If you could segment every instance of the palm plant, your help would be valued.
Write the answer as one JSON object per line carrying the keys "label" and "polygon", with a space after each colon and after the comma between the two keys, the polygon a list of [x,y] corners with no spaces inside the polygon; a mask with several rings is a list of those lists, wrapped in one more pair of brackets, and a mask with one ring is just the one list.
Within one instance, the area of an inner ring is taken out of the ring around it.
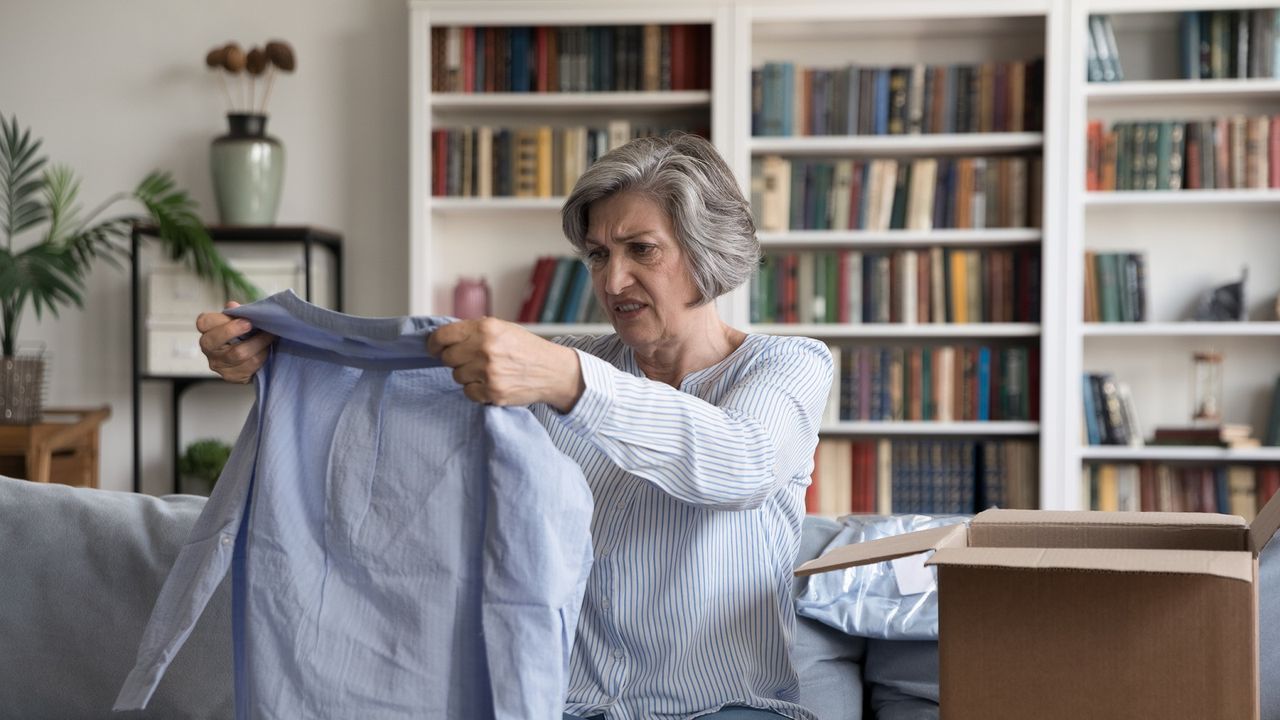
{"label": "palm plant", "polygon": [[[195,200],[177,186],[168,172],[152,171],[132,192],[117,192],[87,214],[82,214],[78,203],[79,179],[66,165],[50,165],[40,152],[41,140],[31,138],[30,130],[19,127],[16,115],[7,119],[0,112],[0,232],[4,233],[0,253],[0,348],[4,357],[14,356],[18,327],[25,305],[30,302],[39,320],[46,311],[57,317],[60,306],[72,303],[82,308],[85,283],[94,261],[99,258],[118,269],[130,253],[128,242],[134,223],[154,224],[160,242],[171,259],[186,263],[200,278],[220,283],[229,293],[254,298],[258,291],[219,255],[196,212]],[[131,200],[140,205],[143,211],[100,218],[112,205]],[[15,242],[25,234],[34,239],[21,247]]]}

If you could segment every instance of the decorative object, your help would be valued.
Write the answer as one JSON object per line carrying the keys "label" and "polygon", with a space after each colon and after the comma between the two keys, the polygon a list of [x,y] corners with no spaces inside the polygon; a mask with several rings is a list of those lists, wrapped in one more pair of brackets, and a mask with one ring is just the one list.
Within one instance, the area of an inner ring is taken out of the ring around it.
{"label": "decorative object", "polygon": [[460,319],[470,319],[483,317],[491,315],[490,290],[484,277],[475,279],[462,277],[458,280],[453,291],[453,315]]}
{"label": "decorative object", "polygon": [[1223,357],[1221,353],[1210,351],[1193,353],[1194,372],[1193,395],[1193,412],[1192,419],[1194,423],[1215,425],[1222,422],[1223,374]]}
{"label": "decorative object", "polygon": [[183,482],[183,488],[196,494],[209,495],[230,455],[232,449],[230,445],[218,439],[203,439],[194,442],[187,446],[178,463],[178,470]]}
{"label": "decorative object", "polygon": [[[129,257],[129,236],[135,223],[152,223],[158,228],[156,236],[172,259],[185,262],[202,278],[215,281],[247,298],[258,292],[218,254],[195,211],[196,205],[186,192],[177,188],[170,174],[153,170],[134,190],[115,194],[84,216],[78,203],[79,180],[67,165],[46,166],[47,158],[40,152],[41,140],[32,138],[30,130],[19,127],[16,117],[0,116],[0,276],[0,388],[6,389],[0,422],[29,422],[39,418],[41,392],[31,392],[43,387],[43,364],[37,371],[29,358],[16,354],[18,325],[29,302],[39,320],[47,312],[57,317],[60,307],[70,303],[82,307],[85,282],[96,258],[120,268],[120,259]],[[101,219],[107,209],[124,200],[134,200],[143,211]]]}
{"label": "decorative object", "polygon": [[[284,172],[285,152],[280,140],[266,134],[267,116],[266,109],[276,74],[280,72],[291,73],[296,67],[295,55],[289,43],[277,40],[266,43],[265,48],[254,46],[247,54],[234,42],[209,50],[205,60],[206,66],[216,72],[227,100],[229,132],[215,139],[211,147],[210,159],[215,196],[221,223],[228,225],[274,225],[279,204]],[[259,79],[265,75],[264,90],[260,100],[258,96]],[[228,75],[233,79],[230,86],[227,82]]]}
{"label": "decorative object", "polygon": [[46,387],[45,378],[48,359],[42,350],[32,352],[21,350],[12,354],[0,356],[0,423],[27,424],[39,421],[44,401]]}
{"label": "decorative object", "polygon": [[1246,321],[1245,290],[1245,284],[1247,280],[1248,270],[1247,266],[1242,268],[1240,280],[1217,287],[1203,295],[1196,309],[1194,319],[1198,321]]}

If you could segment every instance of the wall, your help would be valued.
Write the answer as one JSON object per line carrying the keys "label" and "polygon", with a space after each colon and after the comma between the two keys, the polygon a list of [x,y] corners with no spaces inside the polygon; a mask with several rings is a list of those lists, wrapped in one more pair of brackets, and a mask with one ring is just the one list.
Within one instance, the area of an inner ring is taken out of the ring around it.
{"label": "wall", "polygon": [[[167,169],[198,201],[206,221],[216,221],[207,161],[209,140],[225,131],[226,99],[202,61],[209,47],[234,39],[244,46],[280,37],[294,45],[300,67],[294,75],[277,78],[269,107],[269,132],[286,144],[287,166],[279,224],[315,224],[344,233],[347,253],[346,310],[369,316],[407,313],[408,44],[407,7],[403,0],[273,0],[263,3],[177,0],[2,0],[0,20],[0,114],[15,115],[41,139],[50,161],[70,164],[82,179],[80,200],[86,211],[116,192],[133,188],[151,169]],[[128,490],[132,479],[128,275],[102,263],[90,280],[84,309],[68,308],[57,318],[23,317],[20,340],[45,343],[53,358],[48,401],[53,405],[111,405],[113,414],[103,431],[101,485],[107,489]],[[185,399],[183,442],[208,435],[234,439],[253,396],[250,389],[209,383],[192,390]],[[170,491],[168,386],[147,386],[143,396],[144,491],[158,494]]]}

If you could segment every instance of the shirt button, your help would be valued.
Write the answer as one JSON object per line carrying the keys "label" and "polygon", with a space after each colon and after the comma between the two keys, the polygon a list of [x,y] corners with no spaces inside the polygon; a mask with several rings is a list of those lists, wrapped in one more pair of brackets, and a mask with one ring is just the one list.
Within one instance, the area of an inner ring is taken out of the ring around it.
{"label": "shirt button", "polygon": [[221,545],[228,545],[232,542],[232,538],[228,536],[221,536]]}
{"label": "shirt button", "polygon": [[613,652],[613,656],[617,659],[622,659],[624,656],[624,652],[619,649]]}

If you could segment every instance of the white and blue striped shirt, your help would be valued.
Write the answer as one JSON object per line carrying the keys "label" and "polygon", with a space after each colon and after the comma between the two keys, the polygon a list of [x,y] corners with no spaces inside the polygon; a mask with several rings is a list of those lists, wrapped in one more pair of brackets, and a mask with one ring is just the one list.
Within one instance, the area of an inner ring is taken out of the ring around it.
{"label": "white and blue striped shirt", "polygon": [[563,415],[544,405],[533,408],[557,447],[579,463],[593,492],[595,511],[591,526],[595,555],[572,655],[566,712],[585,717],[604,715],[611,720],[692,718],[731,705],[768,709],[793,718],[812,720],[814,715],[797,705],[798,680],[790,658],[794,626],[793,573],[820,418],[832,378],[832,360],[825,346],[811,339],[751,335],[723,361],[685,376],[679,389],[643,377],[631,350],[615,336],[557,338],[579,352],[586,390],[571,412]]}

